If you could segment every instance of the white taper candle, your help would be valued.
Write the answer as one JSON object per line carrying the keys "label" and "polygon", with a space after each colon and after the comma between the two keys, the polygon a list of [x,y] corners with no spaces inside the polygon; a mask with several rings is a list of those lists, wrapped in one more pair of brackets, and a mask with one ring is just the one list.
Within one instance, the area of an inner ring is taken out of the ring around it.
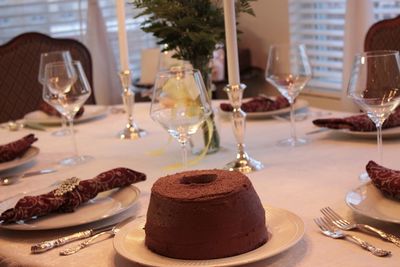
{"label": "white taper candle", "polygon": [[127,38],[125,20],[125,0],[116,0],[116,7],[118,22],[118,33],[119,47],[120,57],[121,71],[129,70],[129,60],[128,51]]}
{"label": "white taper candle", "polygon": [[238,53],[237,38],[236,27],[235,4],[235,0],[224,0],[224,17],[226,37],[227,62],[228,68],[228,75],[229,85],[239,85],[240,83]]}

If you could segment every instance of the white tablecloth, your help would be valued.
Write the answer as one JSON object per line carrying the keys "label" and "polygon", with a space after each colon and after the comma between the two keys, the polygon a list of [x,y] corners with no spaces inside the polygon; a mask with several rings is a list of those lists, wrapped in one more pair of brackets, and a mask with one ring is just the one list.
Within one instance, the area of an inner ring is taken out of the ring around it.
{"label": "white tablecloth", "polygon": [[[291,149],[277,146],[276,141],[289,135],[289,123],[285,121],[271,120],[247,121],[246,140],[248,154],[266,164],[262,171],[248,174],[263,203],[291,211],[301,217],[305,224],[305,234],[301,241],[287,251],[268,259],[251,264],[251,266],[336,266],[399,266],[400,258],[400,248],[382,240],[362,233],[357,234],[381,248],[392,250],[393,256],[386,258],[379,258],[371,255],[350,242],[330,239],[322,235],[313,223],[313,218],[321,215],[318,209],[329,205],[345,216],[355,216],[345,204],[344,199],[347,192],[359,185],[358,174],[362,171],[369,159],[377,159],[376,140],[356,138],[327,132],[310,135],[312,142],[308,145]],[[136,185],[142,191],[139,203],[124,214],[111,219],[118,220],[129,214],[145,214],[152,184],[158,177],[180,170],[166,170],[166,166],[180,161],[180,153],[179,146],[175,140],[170,140],[167,132],[149,118],[149,104],[136,104],[135,109],[135,118],[140,127],[148,131],[148,136],[136,141],[118,140],[115,135],[125,124],[125,114],[109,114],[105,117],[92,121],[76,125],[78,145],[80,153],[94,156],[94,160],[86,164],[62,169],[57,173],[27,178],[14,185],[0,188],[0,201],[20,193],[50,186],[55,180],[74,176],[91,178],[103,171],[116,167],[122,166],[145,172],[148,180]],[[0,230],[0,265],[23,266],[136,266],[117,254],[110,239],[95,244],[72,256],[64,257],[58,255],[60,248],[38,255],[29,254],[31,244],[82,229],[82,226],[66,229],[39,231],[18,231]],[[60,159],[73,152],[70,137],[56,137],[51,135],[52,129],[46,132],[34,131],[27,129],[15,132],[2,129],[0,135],[0,144],[19,138],[30,132],[34,132],[40,140],[34,145],[40,148],[40,153],[34,163],[27,166],[37,169],[54,164]],[[230,122],[219,118],[218,122],[222,148],[218,153],[208,155],[192,169],[220,168],[235,157],[236,148]],[[386,166],[400,169],[398,153],[400,146],[398,139],[384,140],[384,162]],[[297,123],[297,128],[300,135],[315,129],[311,122],[319,114],[316,109],[310,109],[308,119]],[[359,221],[370,223],[400,235],[398,225],[378,222],[364,217],[356,216]],[[156,156],[153,152],[165,150],[164,154]],[[97,226],[106,222],[93,224]]]}

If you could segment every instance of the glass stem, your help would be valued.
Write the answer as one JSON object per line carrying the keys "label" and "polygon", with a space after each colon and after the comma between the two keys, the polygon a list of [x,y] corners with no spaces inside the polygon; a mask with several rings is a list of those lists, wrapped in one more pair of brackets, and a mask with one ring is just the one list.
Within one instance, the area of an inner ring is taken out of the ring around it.
{"label": "glass stem", "polygon": [[187,168],[187,152],[186,145],[187,141],[185,140],[180,140],[181,149],[182,161],[183,169],[186,170]]}
{"label": "glass stem", "polygon": [[383,162],[383,158],[382,141],[382,124],[378,124],[380,125],[377,125],[377,146],[378,150],[379,162],[377,163],[382,164]]}
{"label": "glass stem", "polygon": [[295,121],[294,103],[294,101],[290,101],[290,116],[291,132],[290,130],[291,135],[291,139],[295,142],[297,138],[296,134]]}
{"label": "glass stem", "polygon": [[61,117],[61,123],[62,123],[61,127],[64,132],[66,132],[68,130],[67,125],[67,119],[63,114]]}
{"label": "glass stem", "polygon": [[73,144],[74,150],[74,156],[77,157],[79,156],[77,145],[75,134],[74,132],[73,119],[68,119],[70,132]]}

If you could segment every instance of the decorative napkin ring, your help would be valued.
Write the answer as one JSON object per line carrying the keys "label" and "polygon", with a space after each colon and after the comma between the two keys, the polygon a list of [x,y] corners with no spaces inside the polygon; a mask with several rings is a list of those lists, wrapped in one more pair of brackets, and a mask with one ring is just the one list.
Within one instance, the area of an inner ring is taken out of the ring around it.
{"label": "decorative napkin ring", "polygon": [[57,196],[63,196],[65,193],[70,192],[75,189],[75,187],[79,185],[79,181],[81,181],[76,177],[71,177],[73,178],[69,178],[62,182],[60,186],[54,191],[54,195]]}

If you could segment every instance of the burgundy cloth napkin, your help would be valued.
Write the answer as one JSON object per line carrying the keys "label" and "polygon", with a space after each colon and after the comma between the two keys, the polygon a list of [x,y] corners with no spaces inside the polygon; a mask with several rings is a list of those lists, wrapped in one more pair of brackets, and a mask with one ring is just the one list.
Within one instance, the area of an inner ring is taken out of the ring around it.
{"label": "burgundy cloth napkin", "polygon": [[[351,131],[356,131],[365,132],[376,131],[376,126],[369,118],[366,114],[362,114],[358,115],[355,115],[343,118],[335,118],[317,119],[313,121],[313,124],[319,127],[323,127],[333,129],[348,129]],[[393,113],[392,113],[384,123],[382,127],[383,129],[396,127],[400,125],[400,109],[398,109]]]}
{"label": "burgundy cloth napkin", "polygon": [[59,195],[56,189],[48,193],[36,196],[25,196],[17,202],[14,208],[11,208],[3,212],[0,216],[0,221],[6,223],[29,219],[36,216],[43,216],[55,212],[65,213],[66,212],[72,212],[80,205],[97,196],[98,193],[110,190],[114,188],[127,186],[131,184],[146,180],[146,175],[142,173],[126,168],[116,168],[102,173],[91,179],[80,181],[78,185],[70,191],[68,191],[61,195]]}
{"label": "burgundy cloth napkin", "polygon": [[[263,112],[276,110],[284,108],[289,106],[289,101],[288,103],[287,99],[282,96],[277,96],[275,100],[262,96],[258,96],[246,102],[243,102],[241,108],[244,112],[248,113],[253,112]],[[224,111],[230,112],[233,111],[233,107],[228,103],[221,103],[220,108]]]}
{"label": "burgundy cloth napkin", "polygon": [[[41,102],[38,107],[38,110],[42,111],[48,115],[50,116],[54,116],[61,117],[61,114],[53,107],[46,102]],[[83,115],[84,111],[84,107],[82,106],[78,111],[75,116],[75,118],[77,118]]]}
{"label": "burgundy cloth napkin", "polygon": [[400,171],[386,168],[378,164],[373,161],[369,161],[366,167],[367,172],[373,184],[384,194],[390,197],[400,200]]}
{"label": "burgundy cloth napkin", "polygon": [[10,161],[22,156],[31,146],[34,142],[38,140],[34,135],[35,134],[30,134],[20,139],[10,143],[3,145],[0,146],[0,163]]}

